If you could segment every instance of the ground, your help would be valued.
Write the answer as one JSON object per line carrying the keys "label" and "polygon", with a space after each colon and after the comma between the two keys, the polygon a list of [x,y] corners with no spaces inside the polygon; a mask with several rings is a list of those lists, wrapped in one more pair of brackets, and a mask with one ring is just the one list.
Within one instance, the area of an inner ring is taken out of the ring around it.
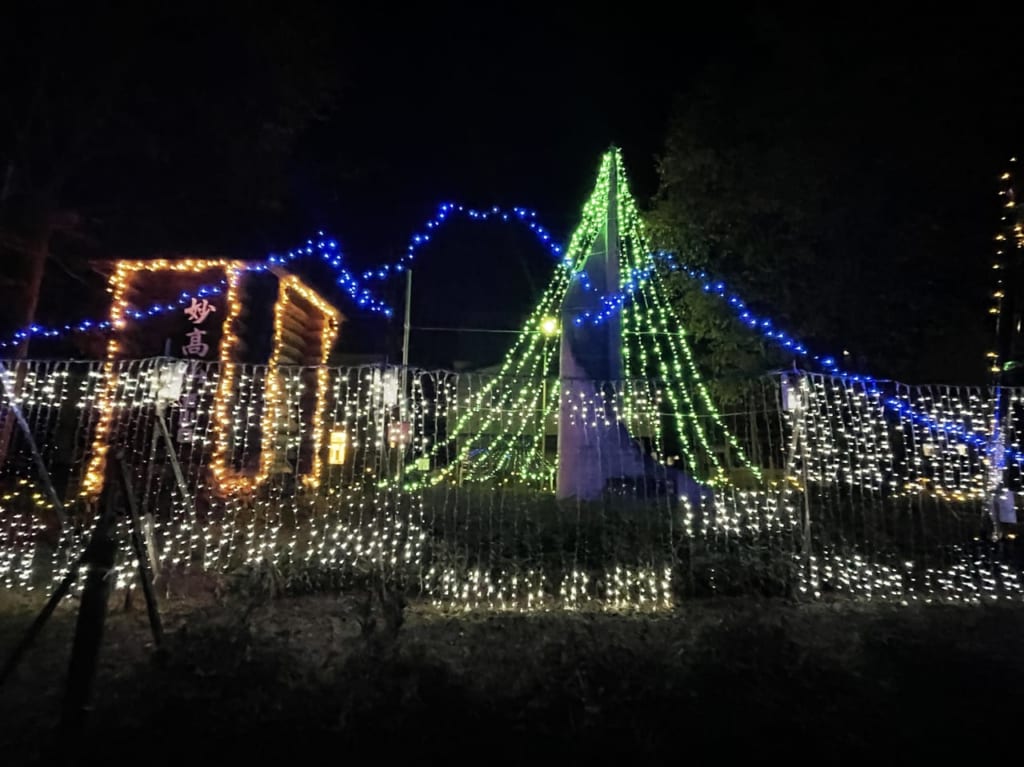
{"label": "ground", "polygon": [[[981,756],[1015,728],[1016,695],[1024,679],[1019,638],[1024,630],[1024,606],[906,607],[843,603],[798,605],[782,601],[706,600],[660,615],[551,614],[541,615],[441,615],[427,605],[411,604],[399,629],[391,633],[382,614],[369,630],[358,593],[279,597],[210,593],[163,600],[167,637],[161,652],[155,653],[140,600],[126,611],[121,594],[112,599],[92,710],[85,733],[73,738],[56,728],[77,603],[63,605],[0,694],[2,764],[52,763],[61,749],[84,763],[198,764],[225,760],[262,764],[307,759],[404,756],[428,763],[512,763],[551,757],[667,761],[702,754],[718,759],[742,755],[816,762],[953,755],[964,747]],[[38,592],[0,595],[0,654],[5,657],[46,597]]]}

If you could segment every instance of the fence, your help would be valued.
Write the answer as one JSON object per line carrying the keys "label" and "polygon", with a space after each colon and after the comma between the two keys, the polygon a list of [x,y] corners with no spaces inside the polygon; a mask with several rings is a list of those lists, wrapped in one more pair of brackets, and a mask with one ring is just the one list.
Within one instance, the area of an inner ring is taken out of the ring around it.
{"label": "fence", "polygon": [[[663,399],[664,381],[624,381],[592,386],[592,397],[560,382],[393,368],[273,368],[153,359],[114,364],[32,360],[4,368],[0,482],[0,580],[27,587],[60,572],[81,547],[107,455],[122,450],[149,519],[160,569],[226,571],[241,566],[270,566],[295,589],[340,585],[373,575],[395,579],[444,607],[501,609],[659,608],[702,593],[760,593],[820,596],[829,592],[902,601],[1020,597],[1023,590],[1005,538],[994,540],[997,527],[1011,522],[1020,479],[1021,392],[948,387],[916,387],[813,375],[771,377],[753,382],[738,401],[718,415],[684,413]],[[556,496],[558,419],[606,470],[603,492],[591,498],[563,483]],[[681,419],[694,427],[672,432],[662,427],[667,419]]]}

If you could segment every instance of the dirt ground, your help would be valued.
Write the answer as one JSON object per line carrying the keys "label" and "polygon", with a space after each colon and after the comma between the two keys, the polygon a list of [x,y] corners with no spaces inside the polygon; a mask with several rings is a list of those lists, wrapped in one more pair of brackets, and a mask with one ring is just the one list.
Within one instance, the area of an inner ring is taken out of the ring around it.
{"label": "dirt ground", "polygon": [[[128,611],[120,594],[112,598],[93,705],[85,731],[74,734],[57,727],[78,602],[67,599],[0,693],[0,763],[9,765],[58,762],[168,764],[220,762],[279,763],[284,760],[412,757],[426,763],[519,763],[547,757],[609,761],[623,758],[678,762],[699,755],[720,759],[739,756],[821,762],[948,756],[963,749],[980,756],[1004,748],[1000,733],[1014,732],[1024,673],[1024,606],[926,607],[712,600],[687,604],[672,614],[442,615],[426,605],[410,605],[398,633],[389,633],[385,615],[373,612],[371,631],[358,593],[253,600],[203,592],[162,602],[167,641],[155,652],[140,597]],[[5,658],[46,598],[40,593],[0,592],[0,658]]]}

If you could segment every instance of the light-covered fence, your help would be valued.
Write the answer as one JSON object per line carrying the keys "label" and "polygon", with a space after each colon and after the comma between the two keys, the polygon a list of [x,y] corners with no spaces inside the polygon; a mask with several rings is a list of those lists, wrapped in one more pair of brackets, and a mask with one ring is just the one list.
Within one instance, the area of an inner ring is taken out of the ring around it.
{"label": "light-covered fence", "polygon": [[[663,398],[664,382],[645,380],[597,384],[590,399],[552,379],[522,383],[474,374],[381,367],[274,368],[155,359],[109,364],[61,361],[9,363],[4,367],[0,483],[0,578],[5,584],[30,586],[60,573],[83,545],[107,460],[123,454],[152,533],[161,571],[228,571],[241,566],[271,567],[294,588],[315,588],[383,576],[447,608],[664,608],[688,596],[752,592],[814,596],[837,593],[901,601],[1019,597],[1022,591],[1006,532],[1020,484],[1018,435],[1024,415],[1020,392],[947,387],[916,387],[794,373],[755,381],[694,435],[730,434],[730,439],[669,442],[664,420],[708,417],[682,413]],[[559,417],[596,445],[611,428],[629,435],[630,456],[598,497],[581,498],[566,487],[555,497]],[[513,401],[498,392],[511,385],[524,392]]]}

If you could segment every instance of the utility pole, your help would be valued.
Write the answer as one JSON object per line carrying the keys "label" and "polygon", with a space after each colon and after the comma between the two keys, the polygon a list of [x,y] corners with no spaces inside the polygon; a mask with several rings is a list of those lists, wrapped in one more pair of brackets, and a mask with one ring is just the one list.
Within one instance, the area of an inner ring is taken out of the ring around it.
{"label": "utility pole", "polygon": [[999,540],[1003,522],[1016,522],[1016,515],[1011,494],[1007,488],[1005,457],[1006,434],[1012,418],[1012,392],[1008,388],[1019,383],[1022,370],[1020,326],[1024,309],[1024,223],[1018,208],[1018,189],[1016,185],[1017,157],[1012,157],[1009,168],[1000,176],[1001,217],[999,230],[995,238],[996,245],[993,266],[997,281],[990,313],[995,315],[995,349],[988,354],[992,379],[993,416],[988,452],[989,462],[987,489],[993,540]]}
{"label": "utility pole", "polygon": [[412,269],[406,269],[406,285],[405,298],[404,321],[402,353],[403,379],[403,385],[408,364],[408,359],[410,328],[412,284]]}
{"label": "utility pole", "polygon": [[[400,424],[405,424],[409,413],[407,388],[408,382],[409,346],[411,311],[412,281],[412,269],[406,269],[406,282],[402,354],[402,364],[399,406]],[[406,446],[401,441],[403,432],[399,430],[399,450],[397,463],[399,484],[404,479],[404,459]],[[411,438],[412,430],[410,424],[409,433]]]}

